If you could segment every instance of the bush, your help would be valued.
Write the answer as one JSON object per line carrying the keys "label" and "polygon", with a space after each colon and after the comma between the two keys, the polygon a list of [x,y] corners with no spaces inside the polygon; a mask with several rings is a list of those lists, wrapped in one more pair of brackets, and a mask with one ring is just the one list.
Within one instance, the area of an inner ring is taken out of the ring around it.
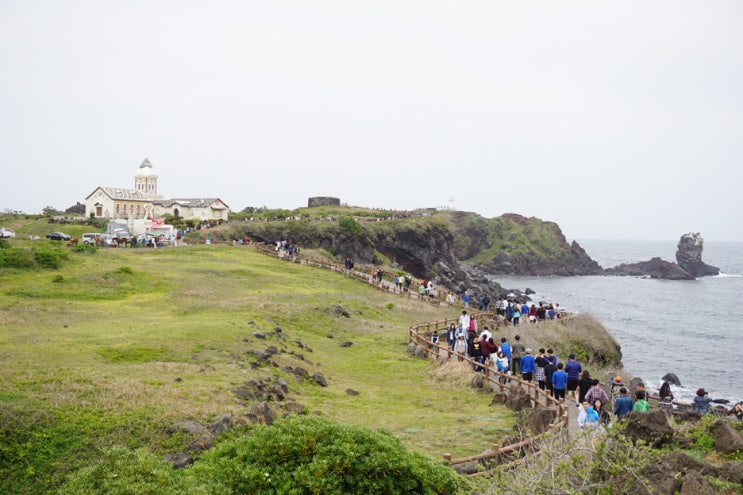
{"label": "bush", "polygon": [[340,227],[344,229],[353,235],[357,235],[363,232],[363,228],[354,218],[350,217],[343,217],[339,222]]}
{"label": "bush", "polygon": [[133,275],[133,271],[130,267],[126,266],[120,266],[116,271],[116,273],[121,274],[129,275]]}
{"label": "bush", "polygon": [[342,425],[321,417],[291,416],[276,422],[271,426],[258,426],[253,435],[239,438],[220,446],[208,453],[191,471],[199,480],[217,480],[232,491],[226,493],[297,494],[337,494],[386,493],[426,494],[454,493],[464,486],[464,481],[449,468],[438,462],[418,454],[407,452],[398,439],[387,433],[375,432],[365,428]]}
{"label": "bush", "polygon": [[11,247],[9,242],[8,240],[4,238],[0,238],[0,249],[8,249]]}
{"label": "bush", "polygon": [[389,433],[377,432],[364,428],[342,425],[321,417],[291,416],[268,426],[256,426],[252,435],[228,440],[206,453],[191,468],[175,470],[160,458],[144,449],[133,451],[118,446],[108,450],[100,463],[72,474],[58,493],[62,495],[82,494],[131,495],[139,494],[160,495],[177,493],[223,495],[252,493],[269,494],[316,494],[331,495],[372,493],[445,494],[463,493],[468,482],[442,463],[405,450],[401,443]]}
{"label": "bush", "polygon": [[55,269],[59,269],[63,260],[65,260],[69,257],[67,253],[58,249],[43,247],[38,247],[33,249],[34,255],[34,259],[37,264],[45,268]]}
{"label": "bush", "polygon": [[98,250],[96,246],[92,244],[83,244],[85,243],[77,245],[73,248],[73,252],[78,253],[96,254],[97,250]]}
{"label": "bush", "polygon": [[163,494],[199,493],[195,490],[186,490],[179,472],[175,471],[169,463],[145,449],[131,451],[123,447],[113,447],[105,452],[103,460],[95,466],[83,469],[72,475],[59,491],[59,495],[99,494],[116,495]]}
{"label": "bush", "polygon": [[27,251],[16,248],[10,248],[8,249],[0,249],[0,267],[15,268],[31,268],[34,266],[34,262]]}

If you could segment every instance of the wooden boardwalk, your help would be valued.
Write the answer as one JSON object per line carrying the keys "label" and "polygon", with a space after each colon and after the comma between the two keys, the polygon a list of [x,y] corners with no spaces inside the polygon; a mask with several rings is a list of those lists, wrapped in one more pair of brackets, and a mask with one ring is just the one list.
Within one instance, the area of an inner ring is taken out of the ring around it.
{"label": "wooden boardwalk", "polygon": [[[445,332],[450,323],[457,323],[457,317],[433,322],[424,322],[412,325],[409,331],[409,342],[413,343],[431,359],[461,359],[470,363],[474,372],[475,365],[485,367],[482,372],[485,379],[498,393],[504,393],[515,388],[520,388],[530,395],[533,407],[541,407],[555,410],[556,420],[552,426],[553,430],[561,429],[571,437],[577,435],[579,430],[577,425],[578,409],[575,402],[567,398],[564,403],[556,400],[546,391],[540,389],[535,382],[527,382],[516,376],[503,374],[494,369],[492,364],[480,365],[471,358],[454,353],[445,343],[432,343],[432,336]],[[255,245],[256,250],[263,254],[299,264],[318,267],[337,272],[347,277],[357,280],[394,295],[433,304],[446,305],[461,309],[465,307],[461,301],[451,304],[445,302],[439,295],[433,298],[420,295],[417,290],[402,290],[386,280],[379,281],[372,276],[373,267],[363,267],[364,271],[346,268],[344,264],[330,260],[302,255],[294,256],[276,250],[271,246]],[[495,443],[492,451],[460,459],[445,458],[454,466],[458,464],[483,461],[503,453],[524,449],[534,440],[531,436],[515,444],[498,448]],[[474,312],[479,320],[495,329],[499,324],[494,313]]]}

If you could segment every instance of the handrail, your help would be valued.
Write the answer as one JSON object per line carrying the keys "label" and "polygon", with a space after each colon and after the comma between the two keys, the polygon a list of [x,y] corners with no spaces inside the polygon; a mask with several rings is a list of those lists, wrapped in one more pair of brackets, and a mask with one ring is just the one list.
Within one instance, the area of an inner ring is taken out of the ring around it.
{"label": "handrail", "polygon": [[[457,323],[457,319],[445,319],[440,321],[419,323],[409,328],[409,341],[424,349],[427,357],[434,351],[436,356],[446,355],[448,361],[454,356],[469,363],[475,370],[475,366],[483,368],[485,380],[499,388],[500,393],[517,387],[524,388],[534,404],[547,408],[552,408],[556,410],[559,421],[552,425],[552,429],[568,425],[568,411],[566,406],[532,382],[525,381],[520,377],[503,373],[493,369],[491,363],[478,363],[474,359],[454,352],[449,346],[431,342],[432,330],[437,333],[452,323]],[[387,282],[376,282],[371,273],[367,274],[353,269],[348,269],[341,263],[321,258],[303,255],[293,255],[281,252],[263,245],[255,245],[256,250],[262,254],[300,264],[319,267],[338,272],[348,277],[371,285],[386,292],[413,299],[424,300],[440,305],[446,302],[438,298],[421,297],[417,291],[402,291]],[[453,460],[448,453],[443,457],[452,465],[465,463],[492,457],[529,445],[534,440],[530,437],[523,441],[488,452]],[[492,321],[497,326],[497,317],[492,313],[479,312],[473,314],[480,321]],[[457,300],[453,306],[462,308],[466,306]]]}
{"label": "handrail", "polygon": [[[446,319],[441,321],[420,323],[409,328],[409,340],[422,348],[428,357],[433,350],[436,356],[446,355],[448,361],[454,356],[469,363],[473,368],[477,366],[483,368],[485,377],[488,382],[498,386],[501,393],[505,389],[510,390],[516,386],[524,388],[534,404],[547,408],[555,408],[559,419],[551,428],[567,427],[569,419],[568,407],[554,398],[547,392],[542,390],[532,382],[527,382],[517,376],[507,375],[491,368],[490,364],[478,363],[473,359],[456,353],[446,345],[431,342],[431,325],[436,332],[447,327],[452,323],[457,323],[457,319]],[[339,262],[305,255],[294,256],[276,251],[272,248],[257,243],[252,245],[259,253],[295,263],[324,268],[341,273],[345,276],[371,285],[388,293],[441,305],[445,304],[461,308],[466,308],[462,301],[456,300],[454,304],[448,303],[439,296],[432,299],[427,296],[422,298],[418,292],[413,290],[400,290],[387,281],[377,282],[370,272],[366,273],[347,268]],[[459,459],[452,460],[448,453],[443,456],[451,465],[455,465],[493,457],[530,444],[534,439],[530,437],[525,440],[498,449],[494,447],[492,451]],[[474,313],[478,320],[493,321],[496,327],[499,325],[498,317],[491,312],[485,313]],[[690,409],[692,404],[673,400],[672,404],[680,408]],[[648,400],[658,402],[658,395],[649,395]],[[509,381],[503,384],[504,379]],[[426,330],[422,331],[424,325]]]}
{"label": "handrail", "polygon": [[[556,409],[558,420],[551,428],[567,427],[569,419],[569,413],[566,405],[553,397],[548,392],[541,389],[533,382],[525,381],[520,377],[512,375],[507,375],[501,371],[493,370],[490,363],[479,363],[472,358],[456,353],[447,345],[443,345],[438,342],[434,344],[431,340],[432,334],[446,328],[452,323],[456,323],[457,319],[446,319],[441,321],[419,323],[410,327],[409,334],[409,341],[422,348],[427,357],[445,357],[448,362],[454,357],[469,363],[473,370],[478,367],[483,369],[483,374],[486,380],[499,388],[499,392],[503,393],[504,389],[509,390],[516,388],[523,388],[530,397],[533,403],[542,407]],[[452,460],[450,455],[445,454],[444,458],[452,465],[461,464],[494,457],[502,453],[527,445],[532,441],[529,439],[527,443],[521,442],[498,449],[459,459]],[[480,321],[483,316],[490,316],[485,313],[475,314]]]}

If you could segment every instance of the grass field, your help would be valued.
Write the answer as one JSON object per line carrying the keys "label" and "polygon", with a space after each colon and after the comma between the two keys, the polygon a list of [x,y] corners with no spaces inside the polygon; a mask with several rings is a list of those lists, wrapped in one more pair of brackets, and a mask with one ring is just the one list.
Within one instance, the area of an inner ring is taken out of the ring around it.
{"label": "grass field", "polygon": [[[52,493],[70,471],[97,461],[101,449],[113,445],[148,448],[157,453],[184,451],[191,437],[172,431],[178,421],[193,420],[206,424],[229,412],[240,426],[246,424],[247,406],[236,398],[235,390],[250,379],[282,377],[289,383],[289,399],[306,405],[310,412],[322,414],[342,422],[386,429],[403,440],[410,449],[440,458],[446,451],[457,457],[478,453],[513,431],[515,417],[504,408],[489,405],[491,397],[473,392],[459,370],[444,376],[433,365],[405,353],[409,324],[455,316],[456,312],[385,294],[334,273],[272,259],[246,248],[213,245],[158,249],[102,249],[93,254],[73,253],[60,270],[0,270],[0,354],[3,364],[0,376],[0,493]],[[301,366],[311,373],[322,372],[329,384],[326,389],[281,370],[286,366]],[[280,349],[274,360],[278,365],[253,369],[254,352],[270,345]],[[253,336],[256,331],[269,334],[265,340]],[[13,239],[17,247],[31,241]],[[339,346],[344,340],[354,343],[349,347]],[[348,387],[360,392],[349,396]]]}

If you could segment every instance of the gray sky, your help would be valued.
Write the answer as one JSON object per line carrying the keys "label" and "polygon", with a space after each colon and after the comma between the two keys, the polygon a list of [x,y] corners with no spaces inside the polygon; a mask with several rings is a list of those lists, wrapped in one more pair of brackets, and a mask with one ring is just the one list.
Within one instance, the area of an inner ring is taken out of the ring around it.
{"label": "gray sky", "polygon": [[492,217],[509,211],[557,222],[569,238],[677,239],[685,232],[700,232],[706,240],[743,240],[743,166],[743,1],[512,2],[361,1],[68,1],[0,0],[0,166],[3,172],[0,208],[37,212],[48,205],[63,209],[81,201],[98,186],[133,187],[133,173],[147,156],[159,174],[159,191],[167,197],[220,197],[236,212],[247,206],[304,207],[309,196],[332,195],[351,205],[398,209],[446,205],[453,196],[457,208]]}

